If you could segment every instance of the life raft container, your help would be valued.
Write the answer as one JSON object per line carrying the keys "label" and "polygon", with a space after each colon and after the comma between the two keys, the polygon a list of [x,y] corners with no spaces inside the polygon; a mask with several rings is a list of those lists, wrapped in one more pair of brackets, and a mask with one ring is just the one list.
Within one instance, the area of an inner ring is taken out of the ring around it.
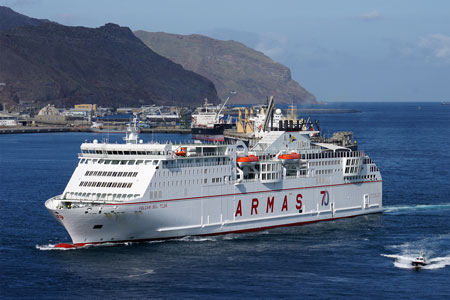
{"label": "life raft container", "polygon": [[286,154],[282,154],[278,156],[279,159],[286,160],[296,160],[301,158],[301,155],[297,153],[293,152],[294,153]]}
{"label": "life raft container", "polygon": [[257,156],[253,155],[247,155],[249,156],[239,157],[238,157],[236,161],[240,166],[247,165],[252,165],[256,164],[259,160]]}
{"label": "life raft container", "polygon": [[181,156],[185,157],[186,155],[186,147],[183,147],[175,151],[175,153],[177,156]]}

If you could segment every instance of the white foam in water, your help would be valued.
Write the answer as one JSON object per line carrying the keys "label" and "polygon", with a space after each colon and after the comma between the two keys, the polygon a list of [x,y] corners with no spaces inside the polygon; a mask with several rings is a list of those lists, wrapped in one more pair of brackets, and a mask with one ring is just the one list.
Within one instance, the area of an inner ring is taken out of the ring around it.
{"label": "white foam in water", "polygon": [[90,248],[95,247],[100,247],[121,246],[129,246],[133,244],[134,243],[129,242],[119,243],[110,243],[106,242],[108,243],[94,244],[87,244],[83,246],[79,246],[71,248],[54,247],[57,245],[53,244],[41,245],[36,245],[36,249],[44,251],[53,250],[63,251],[70,250],[77,250]]}
{"label": "white foam in water", "polygon": [[74,250],[82,248],[86,247],[85,246],[83,247],[65,248],[57,248],[56,249],[55,244],[49,244],[47,245],[36,245],[36,249],[44,251],[53,250],[59,250],[63,251],[70,250]]}
{"label": "white foam in water", "polygon": [[225,235],[221,238],[224,240],[234,240],[239,238],[239,236],[235,234],[229,234]]}
{"label": "white foam in water", "polygon": [[[394,266],[398,268],[411,269],[415,269],[415,268],[411,263],[413,260],[419,256],[419,254],[415,255],[416,256],[410,255],[395,255],[381,254],[382,256],[395,259],[394,260]],[[450,256],[431,258],[427,258],[425,254],[425,256],[428,264],[425,266],[421,267],[421,269],[430,269],[428,270],[436,269],[440,269],[445,267],[450,264]]]}
{"label": "white foam in water", "polygon": [[[66,248],[56,247],[55,248],[56,244],[36,245],[36,249],[44,251],[53,250],[58,250],[62,251],[84,249],[94,247],[120,246],[130,246],[134,244],[142,244],[140,243],[149,244],[160,243],[172,241],[195,242],[218,241],[219,237],[213,236],[200,237],[198,236],[186,236],[184,237],[175,239],[163,240],[158,240],[142,242],[120,242],[110,243],[92,244],[88,244],[81,246],[70,248]],[[237,238],[232,234],[229,238],[227,235],[221,239],[226,240],[231,240]]]}
{"label": "white foam in water", "polygon": [[173,239],[176,241],[191,242],[198,242],[213,241],[217,241],[217,238],[215,237],[209,237],[211,236],[206,237],[188,236],[185,237],[177,239]]}
{"label": "white foam in water", "polygon": [[391,206],[385,207],[384,212],[387,213],[392,213],[406,211],[411,211],[432,210],[437,210],[450,209],[450,203],[444,203],[446,204],[428,205],[417,205],[397,206]]}
{"label": "white foam in water", "polygon": [[143,270],[135,269],[133,270],[138,274],[132,274],[127,276],[130,277],[139,277],[144,276],[146,275],[155,273],[153,269],[147,269]]}
{"label": "white foam in water", "polygon": [[438,269],[446,267],[448,265],[450,265],[450,254],[449,256],[443,257],[439,257],[433,258],[428,260],[429,264],[429,265],[426,266],[426,269]]}
{"label": "white foam in water", "polygon": [[443,268],[450,265],[450,250],[447,248],[450,243],[450,233],[427,236],[417,240],[411,241],[396,245],[391,245],[386,247],[394,252],[398,252],[398,254],[381,254],[382,256],[394,259],[394,266],[400,268],[413,269],[411,262],[418,257],[422,251],[425,258],[428,264],[420,269],[429,269],[430,270]]}

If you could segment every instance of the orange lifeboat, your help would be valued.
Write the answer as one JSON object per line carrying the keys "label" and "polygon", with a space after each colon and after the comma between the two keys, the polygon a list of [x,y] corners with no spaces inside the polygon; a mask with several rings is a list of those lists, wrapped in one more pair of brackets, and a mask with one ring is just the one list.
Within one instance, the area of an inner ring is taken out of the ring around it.
{"label": "orange lifeboat", "polygon": [[175,153],[177,156],[181,156],[185,157],[186,155],[186,147],[181,147],[181,148],[175,151]]}
{"label": "orange lifeboat", "polygon": [[285,162],[301,159],[301,155],[297,153],[293,152],[294,153],[286,154],[282,154],[277,157]]}
{"label": "orange lifeboat", "polygon": [[239,157],[237,159],[237,163],[239,163],[239,165],[252,165],[259,161],[258,157],[254,155],[247,155],[249,156]]}

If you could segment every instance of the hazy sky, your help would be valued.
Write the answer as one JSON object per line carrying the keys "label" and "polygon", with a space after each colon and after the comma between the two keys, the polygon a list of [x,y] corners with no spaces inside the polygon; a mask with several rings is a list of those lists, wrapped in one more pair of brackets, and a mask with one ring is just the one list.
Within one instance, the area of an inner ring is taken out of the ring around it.
{"label": "hazy sky", "polygon": [[8,6],[21,13],[36,18],[45,18],[67,25],[97,27],[109,22],[129,27],[133,30],[160,31],[183,34],[199,33],[222,39],[239,41],[262,52],[291,69],[293,78],[322,101],[450,101],[450,0],[430,0],[426,1],[402,0],[365,1],[361,0],[271,1],[260,0],[256,1],[234,0],[220,1],[194,0],[127,1],[111,0],[91,1],[31,0],[0,0],[0,5]]}

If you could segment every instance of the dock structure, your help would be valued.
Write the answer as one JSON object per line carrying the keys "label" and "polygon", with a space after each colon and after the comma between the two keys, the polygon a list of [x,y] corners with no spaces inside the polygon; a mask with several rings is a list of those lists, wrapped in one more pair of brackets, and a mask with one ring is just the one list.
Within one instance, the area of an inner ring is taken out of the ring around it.
{"label": "dock structure", "polygon": [[247,144],[248,145],[254,145],[260,139],[253,136],[251,136],[248,134],[240,132],[238,132],[235,130],[225,130],[224,132],[224,136],[226,140],[231,140],[229,139],[236,140],[240,140]]}
{"label": "dock structure", "polygon": [[168,133],[187,134],[191,134],[191,128],[186,128],[168,127],[156,127],[152,128],[141,128],[140,131],[142,133]]}
{"label": "dock structure", "polygon": [[85,131],[83,129],[75,130],[73,129],[75,128],[67,127],[34,127],[23,126],[19,127],[11,127],[13,128],[4,127],[0,128],[0,134],[10,134],[31,133],[42,133],[61,132],[81,131]]}
{"label": "dock structure", "polygon": [[[73,127],[53,126],[55,127],[47,126],[44,127],[40,126],[35,127],[27,126],[21,126],[17,127],[0,127],[0,134],[11,134],[34,133],[47,133],[70,132],[79,132],[108,133],[107,128],[103,131],[94,131],[88,127]],[[141,133],[168,133],[187,134],[191,134],[191,128],[161,127],[156,127],[154,128],[145,128],[141,129]]]}

